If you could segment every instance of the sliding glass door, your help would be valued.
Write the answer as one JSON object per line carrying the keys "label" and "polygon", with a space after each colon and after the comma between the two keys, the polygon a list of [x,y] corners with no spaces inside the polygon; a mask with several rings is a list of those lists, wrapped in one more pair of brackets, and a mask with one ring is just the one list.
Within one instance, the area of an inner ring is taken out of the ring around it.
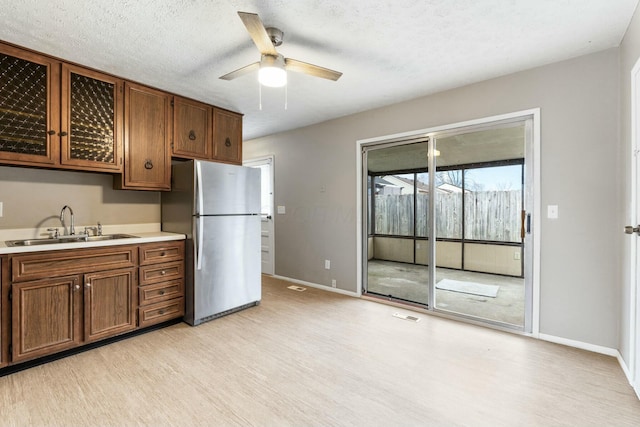
{"label": "sliding glass door", "polygon": [[518,329],[525,330],[526,316],[532,300],[525,278],[528,246],[526,225],[527,199],[526,148],[531,119],[521,119],[424,135],[417,141],[396,141],[364,147],[363,165],[366,169],[367,203],[366,223],[367,231],[363,271],[364,293],[373,297],[389,299]]}
{"label": "sliding glass door", "polygon": [[449,136],[434,137],[434,144],[440,155],[435,158],[435,222],[436,236],[433,309],[523,329],[525,318],[525,282],[524,278],[522,221],[524,186],[524,145],[525,125],[523,121]]}
{"label": "sliding glass door", "polygon": [[379,146],[367,151],[367,186],[368,226],[366,244],[367,261],[364,273],[369,294],[420,305],[427,305],[429,298],[429,272],[424,254],[428,247],[426,241],[422,245],[415,240],[418,235],[426,236],[426,216],[428,201],[428,173],[424,172],[427,166],[428,139],[422,139],[406,143],[394,143]]}

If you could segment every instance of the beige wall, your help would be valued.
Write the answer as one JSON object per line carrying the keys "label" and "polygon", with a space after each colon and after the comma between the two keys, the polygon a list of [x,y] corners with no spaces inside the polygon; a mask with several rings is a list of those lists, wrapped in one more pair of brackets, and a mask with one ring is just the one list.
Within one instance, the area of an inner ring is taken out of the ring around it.
{"label": "beige wall", "polygon": [[[466,243],[464,256],[465,270],[513,276],[521,276],[522,272],[520,257],[515,258],[514,254],[522,255],[519,247],[500,245]],[[377,236],[368,239],[371,246],[368,251],[373,252],[375,259],[410,263],[414,262],[414,256],[411,239]],[[458,242],[436,241],[436,266],[457,269],[462,269],[462,244]],[[415,242],[415,263],[423,265],[429,265],[429,241],[419,241]]]}
{"label": "beige wall", "polygon": [[112,190],[112,176],[107,174],[60,171],[0,166],[0,200],[3,204],[3,215],[0,219],[0,229],[60,227],[59,213],[64,204],[70,205],[74,211],[76,225],[82,226],[96,224],[99,220],[103,225],[156,223],[160,222],[159,192],[124,191]]}
{"label": "beige wall", "polygon": [[401,262],[413,262],[414,251],[413,248],[413,240],[407,239],[380,237],[374,237],[373,250],[375,260],[376,259]]}
{"label": "beige wall", "polygon": [[[356,231],[356,141],[363,139],[426,128],[539,107],[541,112],[541,211],[545,213],[547,204],[558,204],[560,216],[557,220],[540,219],[541,257],[540,332],[560,337],[613,348],[618,347],[618,324],[620,320],[620,222],[611,219],[619,217],[618,171],[619,161],[619,49],[610,49],[602,52],[550,65],[287,132],[244,142],[245,159],[271,154],[275,155],[275,204],[286,206],[286,214],[275,216],[276,274],[329,286],[331,277],[337,279],[338,287],[348,291],[357,291]],[[324,259],[332,259],[331,271],[324,270]]]}
{"label": "beige wall", "polygon": [[621,231],[624,225],[636,224],[635,219],[631,217],[631,175],[630,162],[632,158],[631,149],[631,72],[635,64],[640,58],[640,8],[637,8],[620,47],[620,130],[621,148],[618,152],[617,167],[621,172],[620,185],[615,187],[618,191],[619,203],[618,215],[616,217],[616,233],[620,237],[619,242],[621,254],[618,265],[621,272],[619,286],[613,287],[620,292],[616,295],[620,302],[620,328],[619,332],[620,352],[629,367],[631,350],[630,327],[631,322],[630,309],[632,291],[630,286],[631,282],[629,275],[630,268],[629,245],[635,240],[629,236],[624,236]]}
{"label": "beige wall", "polygon": [[474,244],[466,243],[465,247],[464,261],[465,259],[465,268],[469,270],[483,272],[508,275],[517,276],[521,275],[522,267],[522,261],[514,256],[515,252],[520,255],[520,248],[516,247],[500,245]]}

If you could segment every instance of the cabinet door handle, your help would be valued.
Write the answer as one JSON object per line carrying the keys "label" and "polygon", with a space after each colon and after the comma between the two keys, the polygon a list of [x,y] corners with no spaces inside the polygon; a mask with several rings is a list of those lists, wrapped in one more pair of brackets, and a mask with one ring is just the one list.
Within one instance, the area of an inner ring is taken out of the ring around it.
{"label": "cabinet door handle", "polygon": [[191,130],[189,133],[188,138],[193,141],[194,140],[196,140],[196,135],[194,131],[195,130]]}
{"label": "cabinet door handle", "polygon": [[229,137],[228,136],[225,140],[225,145],[226,147],[230,147],[232,145],[231,142],[231,141]]}
{"label": "cabinet door handle", "polygon": [[85,286],[86,288],[90,288],[91,286],[91,284],[90,283],[86,283]]}
{"label": "cabinet door handle", "polygon": [[56,131],[54,130],[50,130],[46,133],[49,135],[55,135],[56,133]]}
{"label": "cabinet door handle", "polygon": [[61,133],[60,131],[60,136],[67,136],[67,132],[63,131]]}
{"label": "cabinet door handle", "polygon": [[153,164],[151,160],[147,159],[144,164],[144,168],[148,170],[152,169],[153,168]]}
{"label": "cabinet door handle", "polygon": [[76,291],[80,289],[80,285],[76,284],[74,287],[75,292]]}

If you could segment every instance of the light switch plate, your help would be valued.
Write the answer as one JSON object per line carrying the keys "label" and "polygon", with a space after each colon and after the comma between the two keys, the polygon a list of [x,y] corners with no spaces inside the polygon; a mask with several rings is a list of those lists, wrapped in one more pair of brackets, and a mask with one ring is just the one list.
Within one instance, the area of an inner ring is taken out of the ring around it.
{"label": "light switch plate", "polygon": [[286,210],[285,211],[285,206],[277,206],[277,213],[280,214],[285,214]]}
{"label": "light switch plate", "polygon": [[548,205],[547,214],[547,218],[550,219],[557,219],[558,217],[558,206],[556,205]]}

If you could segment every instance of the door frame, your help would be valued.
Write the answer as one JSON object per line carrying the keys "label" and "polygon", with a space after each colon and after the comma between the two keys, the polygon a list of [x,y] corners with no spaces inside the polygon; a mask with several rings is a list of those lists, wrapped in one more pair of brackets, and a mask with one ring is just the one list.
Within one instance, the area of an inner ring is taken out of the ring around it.
{"label": "door frame", "polygon": [[525,157],[527,161],[525,174],[531,174],[531,188],[526,191],[532,202],[531,216],[532,241],[531,284],[530,288],[531,298],[529,325],[525,324],[525,334],[539,337],[540,291],[540,238],[541,234],[540,191],[540,107],[526,110],[450,124],[360,140],[356,141],[356,237],[356,261],[358,267],[356,271],[357,294],[362,296],[363,286],[363,253],[365,234],[363,228],[366,224],[366,212],[362,211],[366,203],[366,193],[363,189],[363,176],[364,176],[362,151],[365,146],[387,143],[391,141],[410,140],[448,131],[452,131],[457,128],[487,125],[494,122],[528,118],[532,118],[531,137],[532,143],[527,147]]}
{"label": "door frame", "polygon": [[[640,396],[640,317],[639,313],[640,307],[640,293],[638,275],[638,256],[637,245],[639,244],[637,235],[628,240],[629,260],[629,353],[628,370],[631,384],[639,398]],[[637,206],[640,201],[637,193],[640,189],[640,172],[638,168],[638,156],[640,156],[640,58],[634,66],[631,72],[631,152],[629,157],[631,162],[631,191],[630,222],[626,222],[637,227],[640,213]]]}
{"label": "door frame", "polygon": [[267,218],[269,231],[271,237],[270,258],[270,270],[274,276],[275,274],[275,214],[275,157],[274,154],[243,160],[243,166],[254,167],[266,164],[271,164],[270,172],[271,188],[270,206],[271,204],[271,218]]}

